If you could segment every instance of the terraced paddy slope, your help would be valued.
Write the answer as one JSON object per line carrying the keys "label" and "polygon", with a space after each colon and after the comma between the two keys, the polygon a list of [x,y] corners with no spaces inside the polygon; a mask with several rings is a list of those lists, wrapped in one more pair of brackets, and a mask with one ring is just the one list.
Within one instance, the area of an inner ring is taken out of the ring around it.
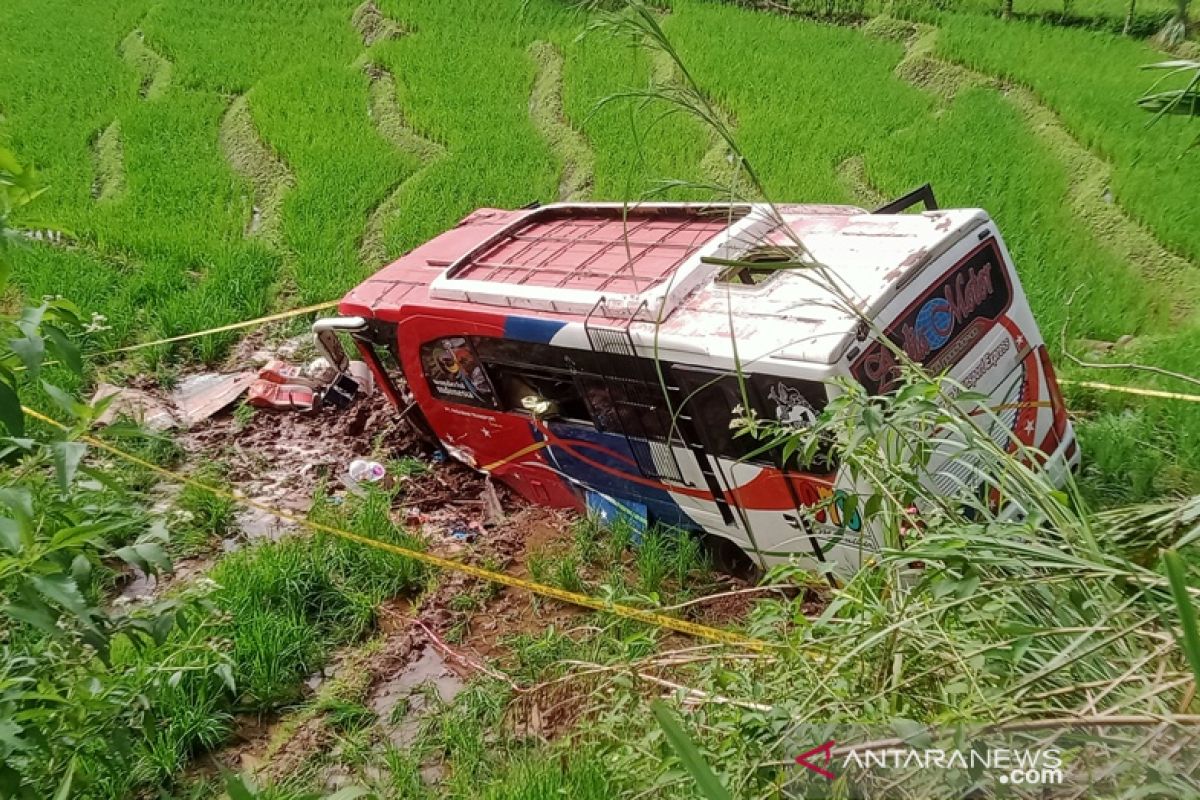
{"label": "terraced paddy slope", "polygon": [[[24,225],[63,232],[56,245],[40,244],[21,253],[17,278],[26,295],[64,294],[111,320],[98,348],[230,322],[275,308],[332,299],[393,256],[439,232],[479,205],[515,206],[565,197],[640,198],[666,180],[710,181],[728,176],[723,150],[694,122],[635,102],[596,104],[613,93],[678,80],[670,65],[611,36],[578,37],[588,21],[559,1],[278,0],[251,5],[231,0],[100,0],[81,6],[61,0],[13,0],[0,50],[0,141],[40,167],[50,190]],[[777,199],[869,203],[931,180],[945,205],[983,206],[1000,222],[1048,339],[1069,320],[1071,340],[1137,336],[1136,358],[1194,373],[1200,330],[1195,321],[1200,235],[1195,189],[1200,183],[1200,156],[1183,154],[1191,132],[1178,120],[1144,131],[1145,117],[1131,102],[1147,83],[1135,68],[1163,57],[1144,42],[1103,33],[967,14],[940,14],[927,26],[881,18],[860,29],[825,25],[700,0],[674,0],[662,23]],[[1114,401],[1076,396],[1117,450],[1163,451],[1192,470],[1200,465],[1200,412],[1180,405],[1142,405],[1137,425],[1127,431]],[[1105,493],[1133,494],[1115,456],[1101,477]],[[1162,488],[1163,459],[1151,458],[1145,492]],[[208,340],[194,347],[200,358],[218,357],[229,340]]]}

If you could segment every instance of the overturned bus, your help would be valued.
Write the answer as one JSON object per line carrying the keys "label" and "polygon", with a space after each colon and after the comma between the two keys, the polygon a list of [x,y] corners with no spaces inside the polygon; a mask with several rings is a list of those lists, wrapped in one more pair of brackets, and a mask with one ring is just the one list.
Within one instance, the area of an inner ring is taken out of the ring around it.
{"label": "overturned bus", "polygon": [[[881,545],[871,523],[841,499],[857,490],[839,470],[836,454],[805,470],[788,464],[730,425],[740,412],[800,427],[811,422],[837,390],[826,379],[839,376],[859,382],[873,393],[885,393],[899,375],[894,351],[872,336],[880,332],[916,361],[992,399],[998,409],[991,435],[1002,446],[1015,440],[1044,452],[1049,470],[1063,474],[1078,461],[1076,443],[1044,345],[1002,239],[989,215],[977,208],[886,214],[833,205],[723,205],[583,203],[510,210],[483,209],[384,268],[344,296],[337,317],[318,321],[313,329],[330,358],[343,360],[336,333],[349,334],[390,401],[409,412],[453,457],[495,477],[535,504],[612,512],[724,537],[765,565],[794,559],[818,569],[849,573]],[[793,251],[791,234],[835,276],[852,309],[798,271],[773,268],[769,262]]]}

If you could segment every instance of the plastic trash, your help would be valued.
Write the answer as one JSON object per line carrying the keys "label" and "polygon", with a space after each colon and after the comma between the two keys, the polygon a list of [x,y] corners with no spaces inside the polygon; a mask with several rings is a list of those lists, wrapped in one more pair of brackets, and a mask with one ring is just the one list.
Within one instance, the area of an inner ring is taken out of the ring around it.
{"label": "plastic trash", "polygon": [[347,472],[343,477],[343,481],[349,490],[357,494],[365,494],[364,484],[379,484],[384,486],[389,485],[387,469],[380,463],[375,461],[362,459],[354,459],[348,466]]}
{"label": "plastic trash", "polygon": [[318,357],[309,363],[304,369],[304,373],[312,380],[323,386],[330,384],[335,380],[338,374],[336,368],[324,357]]}

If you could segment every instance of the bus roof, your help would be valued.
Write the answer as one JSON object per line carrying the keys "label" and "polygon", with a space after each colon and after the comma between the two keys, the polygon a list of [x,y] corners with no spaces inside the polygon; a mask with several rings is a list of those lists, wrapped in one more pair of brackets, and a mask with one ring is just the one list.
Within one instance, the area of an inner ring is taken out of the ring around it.
{"label": "bus roof", "polygon": [[[672,340],[717,357],[730,355],[735,334],[739,357],[748,360],[767,356],[823,364],[836,362],[858,321],[836,294],[849,298],[860,312],[872,313],[937,254],[988,218],[980,209],[932,211],[918,214],[875,215],[853,206],[807,205],[724,205],[583,203],[552,205],[515,211],[480,209],[445,233],[396,260],[347,294],[340,305],[341,313],[399,322],[408,307],[509,315],[625,328],[641,344],[657,336],[660,347],[672,347]],[[825,270],[826,279],[816,280],[811,268],[729,270],[719,260],[795,260],[797,239]],[[841,292],[830,291],[829,278],[837,283]]]}

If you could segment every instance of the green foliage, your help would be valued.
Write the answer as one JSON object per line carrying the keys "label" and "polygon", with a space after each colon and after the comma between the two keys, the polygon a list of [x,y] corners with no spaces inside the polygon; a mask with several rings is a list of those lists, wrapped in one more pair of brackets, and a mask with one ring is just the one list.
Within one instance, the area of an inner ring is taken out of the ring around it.
{"label": "green foliage", "polygon": [[[235,521],[235,503],[232,499],[213,493],[193,484],[183,486],[175,505],[176,509],[173,515],[171,540],[172,550],[177,557],[198,555],[208,550],[214,541],[227,536],[232,529]],[[224,479],[224,470],[220,465],[208,464],[199,468],[192,476],[197,481],[205,485],[228,490],[228,484]]]}
{"label": "green foliage", "polygon": [[652,703],[652,709],[672,748],[688,772],[696,782],[703,796],[709,800],[730,800],[731,796],[712,771],[704,757],[678,721],[668,708],[659,701]]}
{"label": "green foliage", "polygon": [[[0,745],[0,786],[8,797],[47,797],[61,780],[71,780],[75,789],[120,794],[154,762],[173,772],[180,762],[173,749],[182,740],[215,742],[223,721],[192,697],[176,706],[175,698],[192,690],[194,664],[207,663],[210,677],[220,685],[224,662],[205,639],[210,611],[203,602],[186,598],[162,602],[130,614],[113,614],[98,583],[110,558],[153,574],[170,567],[159,532],[150,527],[144,515],[130,507],[128,498],[103,486],[87,489],[72,474],[64,487],[33,477],[53,472],[51,447],[32,445],[16,473],[22,484],[0,490],[5,512],[0,523],[0,628],[7,638],[0,651],[0,717],[8,721]],[[138,732],[156,731],[145,743]]]}
{"label": "green foliage", "polygon": [[[296,698],[302,678],[320,666],[330,645],[357,639],[374,624],[376,609],[383,600],[419,589],[427,573],[423,566],[409,558],[371,548],[320,532],[311,538],[292,536],[257,544],[230,554],[221,560],[209,575],[216,586],[209,599],[227,614],[226,635],[231,642],[236,682],[251,703],[266,709]],[[334,506],[324,498],[315,503],[311,515],[319,522],[348,529],[363,536],[412,549],[423,549],[423,543],[397,529],[388,516],[390,495],[374,491],[348,508]]]}

